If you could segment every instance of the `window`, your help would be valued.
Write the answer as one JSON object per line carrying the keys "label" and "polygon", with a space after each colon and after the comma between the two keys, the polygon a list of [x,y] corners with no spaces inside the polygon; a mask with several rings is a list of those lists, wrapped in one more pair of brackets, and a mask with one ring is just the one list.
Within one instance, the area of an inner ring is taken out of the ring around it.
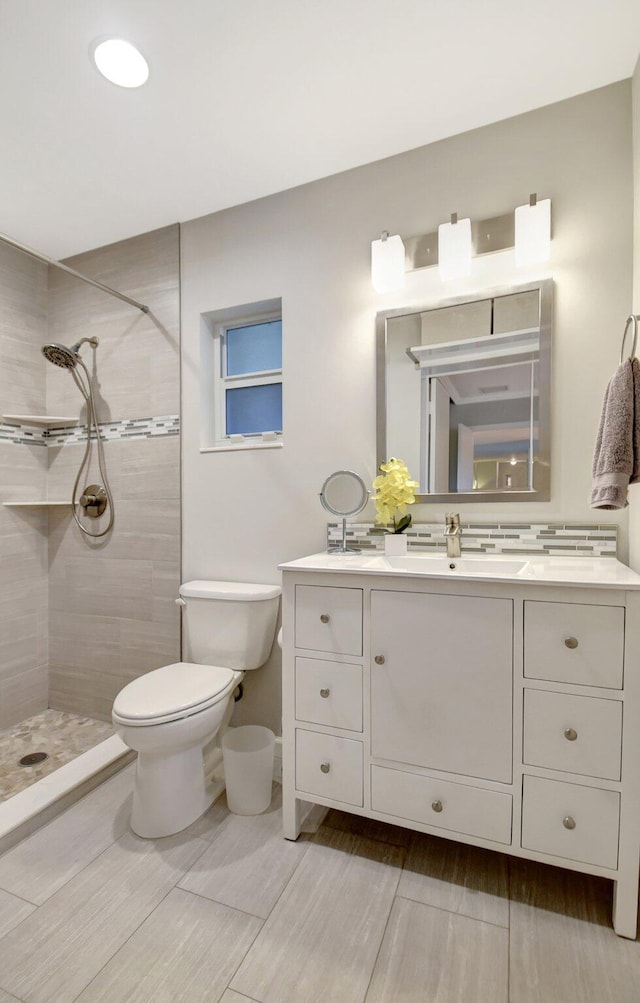
{"label": "window", "polygon": [[242,307],[203,316],[201,363],[202,367],[203,438],[201,446],[206,449],[245,448],[281,444],[283,427],[282,384],[282,323],[280,300]]}

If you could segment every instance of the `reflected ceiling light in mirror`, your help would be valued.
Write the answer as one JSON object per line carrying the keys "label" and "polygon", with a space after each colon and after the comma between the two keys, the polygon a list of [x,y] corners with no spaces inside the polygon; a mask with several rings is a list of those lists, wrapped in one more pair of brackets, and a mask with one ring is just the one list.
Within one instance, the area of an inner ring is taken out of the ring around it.
{"label": "reflected ceiling light in mirror", "polygon": [[449,223],[441,224],[438,229],[438,266],[441,280],[449,280],[468,276],[471,271],[472,243],[471,232],[471,220],[467,218],[459,220],[454,212]]}
{"label": "reflected ceiling light in mirror", "polygon": [[374,289],[380,293],[391,292],[403,288],[405,284],[405,250],[403,242],[399,235],[389,236],[388,231],[383,231],[380,239],[372,241],[371,250],[371,278]]}
{"label": "reflected ceiling light in mirror", "polygon": [[123,39],[115,38],[107,38],[99,41],[93,45],[92,50],[93,59],[100,73],[111,82],[119,86],[127,88],[135,88],[141,86],[147,81],[149,74],[149,68],[146,60],[133,44]]}
{"label": "reflected ceiling light in mirror", "polygon": [[537,264],[548,261],[550,257],[551,229],[551,199],[545,199],[538,201],[536,194],[531,194],[529,204],[520,206],[515,209],[515,261],[517,266],[525,266]]}

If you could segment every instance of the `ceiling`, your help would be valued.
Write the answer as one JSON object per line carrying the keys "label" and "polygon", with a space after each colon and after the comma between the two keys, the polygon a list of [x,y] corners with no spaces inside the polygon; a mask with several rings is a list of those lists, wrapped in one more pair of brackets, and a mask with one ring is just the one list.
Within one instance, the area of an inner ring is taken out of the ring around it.
{"label": "ceiling", "polygon": [[[0,0],[0,231],[57,258],[178,221],[184,221],[407,150],[632,76],[640,38],[640,2],[634,0],[540,0],[534,5],[510,0],[242,0]],[[136,43],[150,63],[150,81],[140,90],[123,90],[104,80],[89,61],[89,44],[104,35],[122,36]]]}

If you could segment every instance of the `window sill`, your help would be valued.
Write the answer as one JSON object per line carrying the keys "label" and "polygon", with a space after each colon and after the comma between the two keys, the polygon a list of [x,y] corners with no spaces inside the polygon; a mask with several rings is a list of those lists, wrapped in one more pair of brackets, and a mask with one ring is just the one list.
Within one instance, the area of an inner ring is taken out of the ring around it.
{"label": "window sill", "polygon": [[213,453],[235,451],[274,449],[282,449],[284,444],[281,440],[280,442],[248,442],[232,444],[222,446],[200,447],[200,453]]}

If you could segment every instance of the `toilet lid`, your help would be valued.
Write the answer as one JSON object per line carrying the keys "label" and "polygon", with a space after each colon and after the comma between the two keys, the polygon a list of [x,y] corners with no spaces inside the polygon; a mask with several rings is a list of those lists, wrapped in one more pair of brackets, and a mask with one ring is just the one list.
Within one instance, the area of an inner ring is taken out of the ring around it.
{"label": "toilet lid", "polygon": [[161,718],[186,716],[186,712],[193,712],[215,702],[218,697],[224,693],[235,680],[237,673],[226,667],[180,662],[165,666],[147,673],[129,683],[116,697],[113,707],[114,717],[136,723]]}

